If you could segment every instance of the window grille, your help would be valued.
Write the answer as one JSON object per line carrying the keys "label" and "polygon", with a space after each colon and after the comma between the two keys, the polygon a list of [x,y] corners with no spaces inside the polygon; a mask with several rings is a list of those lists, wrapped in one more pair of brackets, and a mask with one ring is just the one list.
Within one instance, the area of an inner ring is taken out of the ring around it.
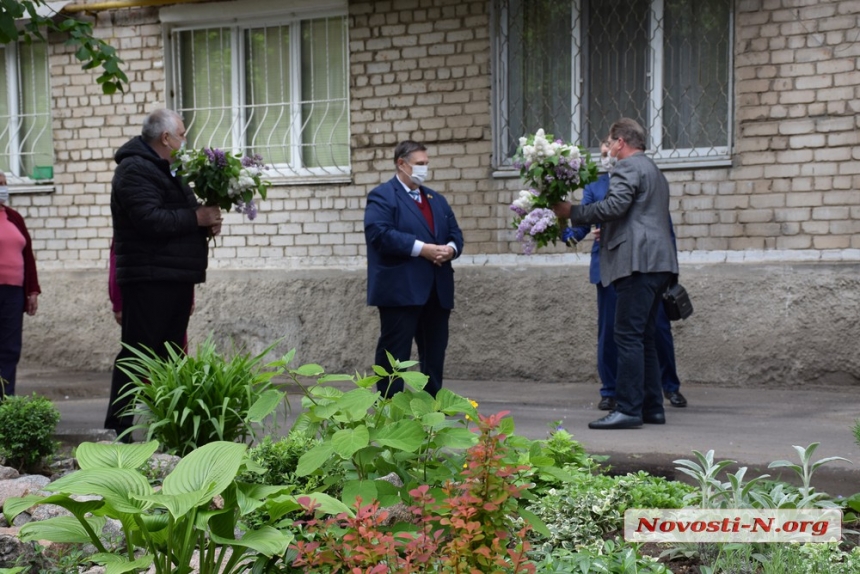
{"label": "window grille", "polygon": [[506,163],[516,150],[519,137],[542,128],[560,138],[576,141],[596,151],[612,123],[620,117],[633,117],[649,132],[649,152],[660,162],[684,162],[728,159],[730,151],[731,135],[730,94],[731,0],[494,0],[495,111],[495,155],[498,165]]}
{"label": "window grille", "polygon": [[53,178],[53,148],[51,122],[51,97],[47,47],[45,42],[0,45],[0,65],[4,66],[0,77],[0,167],[6,173],[19,178],[48,179]]}
{"label": "window grille", "polygon": [[174,108],[185,117],[189,146],[227,148],[243,154],[260,154],[276,174],[285,177],[307,177],[348,174],[350,169],[347,35],[346,17],[337,16],[271,24],[250,23],[238,26],[189,28],[175,28],[170,31]]}

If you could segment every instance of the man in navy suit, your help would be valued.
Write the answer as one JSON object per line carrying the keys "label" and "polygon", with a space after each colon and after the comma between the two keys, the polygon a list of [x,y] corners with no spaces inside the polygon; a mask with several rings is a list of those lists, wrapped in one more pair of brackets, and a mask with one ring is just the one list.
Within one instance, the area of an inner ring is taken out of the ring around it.
{"label": "man in navy suit", "polygon": [[[429,377],[425,390],[434,396],[442,387],[444,363],[448,339],[449,316],[454,304],[454,271],[450,261],[463,253],[463,238],[453,212],[444,197],[422,185],[427,178],[429,162],[426,146],[407,139],[396,146],[394,157],[396,172],[393,178],[372,190],[368,196],[364,221],[368,260],[367,303],[379,309],[381,331],[375,355],[375,364],[389,367],[386,351],[399,361],[410,360],[413,339],[417,346],[421,372]],[[387,398],[404,389],[403,380],[386,380],[378,382],[378,388]]]}
{"label": "man in navy suit", "polygon": [[[591,283],[596,285],[598,309],[598,372],[601,382],[599,410],[613,411],[616,405],[615,396],[616,390],[617,350],[614,340],[615,309],[617,300],[613,285],[603,286],[600,281],[600,226],[594,229],[595,240],[592,246],[589,277]],[[673,407],[687,407],[687,399],[679,392],[680,382],[676,369],[674,345],[670,322],[663,309],[659,305],[656,325],[655,340],[660,370],[663,393]],[[609,139],[601,143],[601,163],[606,172],[601,175],[598,180],[586,186],[583,191],[582,205],[587,205],[604,199],[608,193],[611,167],[609,163],[608,153],[610,145]],[[573,229],[573,236],[576,241],[581,241],[590,231],[590,226],[580,226]]]}

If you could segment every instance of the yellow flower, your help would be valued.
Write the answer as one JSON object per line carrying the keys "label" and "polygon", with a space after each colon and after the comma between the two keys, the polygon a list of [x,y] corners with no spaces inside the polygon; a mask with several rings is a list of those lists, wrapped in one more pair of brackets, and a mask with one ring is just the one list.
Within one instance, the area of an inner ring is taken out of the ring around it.
{"label": "yellow flower", "polygon": [[477,408],[478,407],[478,403],[475,401],[470,399],[469,401],[471,405],[473,408]]}

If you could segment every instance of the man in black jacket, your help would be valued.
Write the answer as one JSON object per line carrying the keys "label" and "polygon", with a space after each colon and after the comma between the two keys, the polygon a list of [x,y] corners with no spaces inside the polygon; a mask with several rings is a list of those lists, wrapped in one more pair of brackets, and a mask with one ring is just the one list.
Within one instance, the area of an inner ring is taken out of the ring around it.
{"label": "man in black jacket", "polygon": [[124,345],[139,349],[146,347],[165,357],[167,343],[181,348],[191,312],[195,284],[204,282],[208,255],[207,236],[220,233],[222,219],[219,207],[200,206],[190,188],[171,172],[172,153],[185,144],[185,128],[181,117],[174,111],[163,109],[151,113],[144,121],[142,134],[123,145],[115,154],[116,169],[112,184],[111,204],[116,260],[116,276],[123,300],[121,349],[113,370],[110,401],[104,427],[116,430],[118,435],[132,426],[132,416],[122,413],[129,405],[128,397],[118,400],[130,378],[118,368],[119,360],[133,355]]}

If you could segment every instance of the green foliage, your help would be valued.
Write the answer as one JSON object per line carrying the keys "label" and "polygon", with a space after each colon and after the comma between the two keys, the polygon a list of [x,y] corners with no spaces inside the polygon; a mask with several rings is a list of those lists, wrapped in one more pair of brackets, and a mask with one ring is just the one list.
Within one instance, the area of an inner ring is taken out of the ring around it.
{"label": "green foliage", "polygon": [[787,467],[794,471],[802,481],[802,487],[796,488],[784,482],[766,482],[767,474],[758,476],[744,483],[747,467],[741,467],[736,473],[726,473],[727,482],[723,482],[719,477],[725,468],[736,463],[730,460],[715,462],[713,449],[704,454],[693,450],[696,460],[681,459],[673,462],[680,465],[677,469],[694,478],[698,485],[698,491],[687,496],[687,501],[697,501],[701,508],[760,508],[787,509],[836,506],[824,493],[816,492],[811,483],[814,472],[824,464],[837,460],[847,461],[841,457],[828,457],[812,463],[810,458],[820,443],[813,443],[806,448],[794,446],[801,460],[800,466],[785,460],[780,460],[770,463],[769,468]]}
{"label": "green foliage", "polygon": [[[9,524],[20,513],[38,504],[52,504],[65,508],[73,514],[24,525],[19,532],[22,541],[44,540],[81,545],[93,544],[98,553],[90,557],[90,561],[106,565],[108,574],[145,570],[152,564],[156,574],[189,574],[194,551],[199,554],[199,574],[235,574],[245,571],[254,561],[283,555],[293,536],[269,526],[245,532],[238,540],[234,532],[241,518],[268,503],[272,516],[276,507],[289,510],[300,507],[293,496],[283,495],[281,487],[267,487],[236,482],[236,476],[249,467],[245,445],[228,442],[212,442],[188,454],[165,479],[161,489],[156,491],[137,469],[153,454],[158,445],[155,441],[136,445],[82,443],[77,452],[80,470],[51,483],[45,490],[55,493],[49,496],[31,495],[6,500],[3,511]],[[112,548],[103,531],[107,517],[121,522],[126,548]],[[346,507],[323,495],[311,495],[328,512],[347,511]]]}
{"label": "green foliage", "polygon": [[265,470],[260,473],[248,473],[242,477],[247,481],[265,485],[291,486],[295,493],[308,493],[318,491],[329,491],[329,494],[338,493],[344,477],[344,473],[341,467],[325,468],[325,472],[320,472],[299,476],[296,471],[300,457],[306,452],[320,443],[319,439],[311,438],[299,433],[292,433],[274,442],[269,435],[263,441],[249,451],[249,457]]}
{"label": "green foliage", "polygon": [[[314,518],[304,523],[307,539],[296,542],[297,556],[293,564],[304,571],[323,574],[344,571],[376,574],[426,572],[442,573],[481,572],[507,573],[534,572],[534,567],[525,556],[529,546],[524,539],[528,526],[511,535],[512,520],[518,515],[516,499],[522,492],[515,479],[523,469],[505,462],[510,458],[502,429],[505,412],[493,416],[479,418],[480,439],[467,453],[464,472],[458,481],[446,483],[439,499],[426,484],[412,490],[413,505],[410,509],[417,522],[411,529],[394,533],[384,527],[387,514],[376,501],[363,507],[359,499],[356,503],[357,512],[354,517],[343,515],[323,521]],[[313,513],[314,505],[306,504],[307,513]]]}
{"label": "green foliage", "polygon": [[0,405],[0,453],[6,460],[6,464],[20,470],[34,468],[44,457],[52,455],[56,452],[56,443],[52,438],[60,417],[59,413],[51,401],[44,397],[34,396],[14,396],[5,398]]}
{"label": "green foliage", "polygon": [[754,572],[758,574],[786,574],[819,572],[823,574],[853,574],[860,571],[860,546],[845,551],[838,543],[801,544],[794,543],[778,544],[735,544],[709,545],[713,551],[714,557],[707,557],[707,564],[700,567],[702,574],[717,574],[727,572]]}
{"label": "green foliage", "polygon": [[[101,66],[103,71],[96,81],[102,86],[103,93],[109,95],[122,90],[128,83],[128,79],[119,66],[124,62],[116,55],[116,50],[108,44],[93,36],[93,27],[91,23],[70,18],[66,18],[61,21],[36,14],[36,6],[46,4],[41,0],[3,0],[0,12],[0,45],[20,41],[30,42],[35,38],[44,40],[44,30],[62,33],[67,36],[66,44],[75,47],[75,58],[84,63],[82,69],[87,70]],[[16,20],[24,18],[29,19],[20,30],[17,26]]]}
{"label": "green foliage", "polygon": [[649,475],[643,472],[616,477],[571,470],[574,480],[556,489],[551,489],[542,497],[533,502],[526,508],[546,525],[549,535],[533,532],[529,539],[538,544],[544,544],[544,548],[562,548],[573,551],[578,545],[593,544],[603,539],[605,535],[622,529],[624,512],[629,508],[683,508],[685,496],[693,490],[690,486]]}
{"label": "green foliage", "polygon": [[247,441],[256,437],[257,425],[271,415],[284,400],[285,394],[275,389],[271,381],[274,371],[261,371],[262,360],[274,345],[255,356],[240,351],[228,359],[218,352],[211,337],[198,346],[195,356],[187,355],[174,347],[167,346],[168,358],[161,358],[152,350],[143,351],[131,348],[134,356],[120,361],[119,366],[131,379],[131,385],[123,396],[133,397],[134,413],[140,422],[127,433],[137,429],[145,430],[147,440],[157,440],[165,451],[183,456],[198,447],[214,441]]}
{"label": "green foliage", "polygon": [[[343,467],[347,472],[343,490],[343,501],[351,505],[359,497],[363,500],[380,500],[384,506],[398,502],[403,496],[387,482],[374,480],[394,472],[401,478],[405,486],[404,492],[421,484],[439,486],[458,475],[462,462],[462,450],[475,444],[476,436],[467,426],[477,419],[477,411],[471,401],[443,388],[435,398],[422,390],[428,377],[418,372],[405,370],[416,362],[399,362],[391,358],[392,372],[375,365],[375,375],[361,378],[344,375],[326,375],[321,365],[309,364],[293,369],[289,367],[294,355],[293,350],[271,366],[288,375],[303,391],[303,412],[298,417],[291,432],[318,437],[320,442],[301,456],[295,474],[299,477],[311,475],[334,465]],[[384,398],[374,389],[378,380],[400,377],[413,392],[396,393],[392,398]],[[345,391],[330,384],[336,382],[351,384],[356,387]]]}
{"label": "green foliage", "polygon": [[671,571],[651,557],[639,555],[637,545],[619,543],[613,540],[605,540],[578,547],[574,550],[568,549],[554,549],[544,552],[536,565],[536,574],[565,574],[578,573],[585,574],[594,573],[617,574],[670,574]]}

